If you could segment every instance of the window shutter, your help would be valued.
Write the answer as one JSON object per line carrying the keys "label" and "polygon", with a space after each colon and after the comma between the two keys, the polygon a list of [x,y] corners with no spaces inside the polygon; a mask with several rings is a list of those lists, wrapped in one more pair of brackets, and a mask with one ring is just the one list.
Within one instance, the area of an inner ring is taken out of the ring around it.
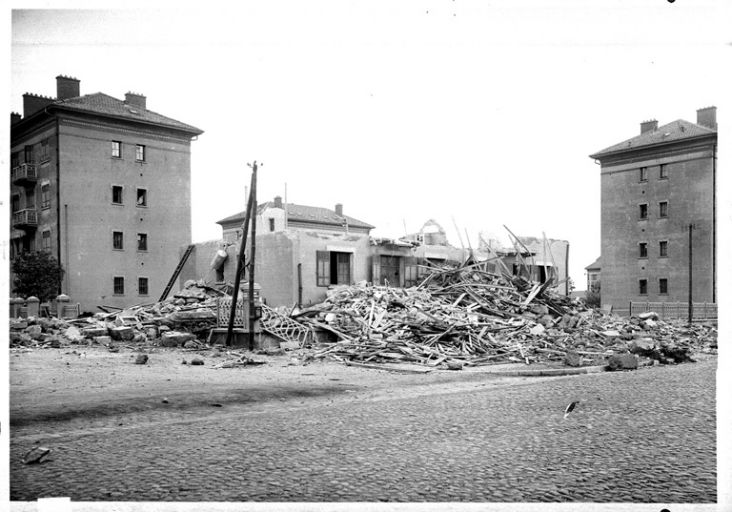
{"label": "window shutter", "polygon": [[316,251],[316,282],[317,286],[330,286],[330,251]]}
{"label": "window shutter", "polygon": [[381,279],[380,264],[380,256],[378,255],[371,256],[372,262],[372,284],[376,285],[380,284]]}

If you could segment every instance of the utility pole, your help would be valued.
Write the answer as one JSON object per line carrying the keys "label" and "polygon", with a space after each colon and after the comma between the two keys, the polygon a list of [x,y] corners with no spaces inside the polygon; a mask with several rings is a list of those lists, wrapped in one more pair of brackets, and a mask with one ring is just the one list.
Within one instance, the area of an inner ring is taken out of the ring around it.
{"label": "utility pole", "polygon": [[254,326],[256,318],[256,310],[254,300],[255,259],[256,237],[256,222],[257,218],[256,214],[257,206],[256,188],[257,184],[257,163],[255,160],[251,166],[252,170],[252,174],[251,209],[253,215],[251,241],[250,245],[249,276],[249,335],[248,339],[250,351],[254,350]]}
{"label": "utility pole", "polygon": [[[242,237],[237,262],[230,314],[227,331],[226,346],[230,346],[232,339],[234,319],[235,319],[239,288],[240,283],[244,266],[245,250],[250,220],[252,212],[253,192],[253,187],[251,187],[247,204],[244,223],[242,227]],[[256,168],[256,161],[252,177],[252,184],[255,184]]]}
{"label": "utility pole", "polygon": [[689,224],[688,229],[688,251],[689,249],[688,263],[689,267],[688,268],[689,281],[688,288],[688,323],[690,327],[692,325],[693,311],[693,305],[692,301],[693,297],[692,292],[693,276],[692,272],[693,267],[692,265],[693,257],[692,234],[693,224]]}

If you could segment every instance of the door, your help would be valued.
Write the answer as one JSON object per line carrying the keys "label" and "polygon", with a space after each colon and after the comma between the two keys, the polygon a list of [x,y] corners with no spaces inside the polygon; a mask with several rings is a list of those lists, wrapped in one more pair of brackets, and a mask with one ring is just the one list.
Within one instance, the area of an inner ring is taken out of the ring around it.
{"label": "door", "polygon": [[400,287],[400,256],[388,256],[382,255],[380,258],[381,274],[379,284],[384,285],[388,285],[394,287]]}

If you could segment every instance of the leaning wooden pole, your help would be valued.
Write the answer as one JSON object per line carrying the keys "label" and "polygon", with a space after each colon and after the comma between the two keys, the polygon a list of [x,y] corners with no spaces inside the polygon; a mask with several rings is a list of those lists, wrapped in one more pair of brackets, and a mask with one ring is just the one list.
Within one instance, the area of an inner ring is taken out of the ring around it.
{"label": "leaning wooden pole", "polygon": [[[239,288],[244,267],[245,250],[250,221],[252,210],[252,191],[250,189],[244,223],[241,230],[243,230],[241,243],[237,260],[237,264],[235,276],[234,286],[232,294],[232,300],[226,338],[226,346],[230,346],[233,334],[233,325],[235,317]],[[255,172],[252,175],[252,182],[255,178]]]}
{"label": "leaning wooden pole", "polygon": [[251,227],[250,258],[248,263],[249,271],[249,337],[249,351],[254,350],[254,327],[256,319],[256,312],[254,299],[255,269],[256,233],[256,224],[257,196],[256,192],[257,180],[257,165],[255,160],[253,165],[251,199],[252,204],[251,209],[254,213],[254,220]]}

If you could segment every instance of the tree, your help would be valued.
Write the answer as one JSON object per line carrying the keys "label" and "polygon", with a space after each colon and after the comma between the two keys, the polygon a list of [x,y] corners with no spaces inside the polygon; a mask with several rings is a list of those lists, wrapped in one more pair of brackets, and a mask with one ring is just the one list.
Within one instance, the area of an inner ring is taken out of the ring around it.
{"label": "tree", "polygon": [[55,298],[59,294],[61,280],[65,271],[55,258],[45,251],[37,252],[23,253],[17,256],[12,263],[14,293],[23,297],[35,296],[42,302]]}
{"label": "tree", "polygon": [[589,306],[595,308],[599,308],[601,305],[601,285],[599,279],[591,285],[590,289],[586,291],[585,298],[585,303]]}

